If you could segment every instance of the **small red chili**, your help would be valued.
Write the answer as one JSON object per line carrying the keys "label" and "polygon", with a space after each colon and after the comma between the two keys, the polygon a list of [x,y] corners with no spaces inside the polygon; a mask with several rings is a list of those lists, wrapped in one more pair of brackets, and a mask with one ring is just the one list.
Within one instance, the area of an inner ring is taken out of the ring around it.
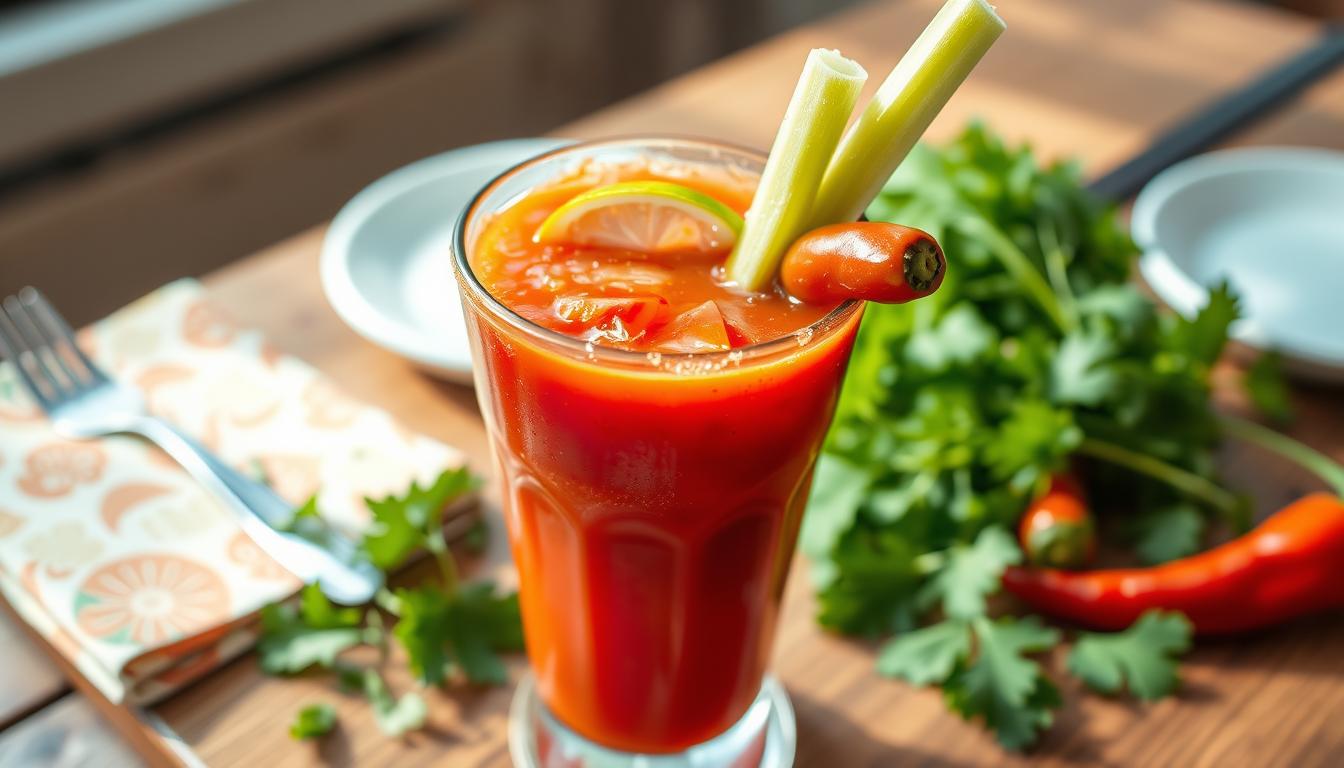
{"label": "small red chili", "polygon": [[1067,569],[1078,569],[1091,563],[1096,554],[1096,540],[1094,523],[1080,486],[1072,475],[1060,473],[1053,476],[1048,491],[1033,502],[1022,515],[1019,526],[1019,541],[1031,565]]}
{"label": "small red chili", "polygon": [[1072,572],[1046,568],[1016,567],[1007,570],[1002,579],[1006,589],[1043,612],[1099,629],[1120,630],[1132,624],[1145,611],[1156,608],[1184,612],[1199,634],[1228,634],[1263,627],[1311,613],[1344,607],[1344,500],[1320,492],[1303,498],[1276,512],[1248,534],[1205,552],[1149,568],[1119,569]]}

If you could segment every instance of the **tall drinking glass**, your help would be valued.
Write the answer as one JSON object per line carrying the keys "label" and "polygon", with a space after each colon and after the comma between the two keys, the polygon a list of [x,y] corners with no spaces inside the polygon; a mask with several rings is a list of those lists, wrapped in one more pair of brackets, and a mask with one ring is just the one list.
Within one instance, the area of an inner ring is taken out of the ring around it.
{"label": "tall drinking glass", "polygon": [[780,604],[816,458],[830,421],[861,315],[861,303],[848,301],[814,324],[787,336],[729,351],[674,354],[642,353],[595,346],[529,322],[492,296],[473,272],[473,247],[491,216],[536,188],[587,163],[647,162],[652,166],[698,169],[752,184],[763,167],[765,155],[721,144],[681,139],[626,139],[570,146],[532,159],[504,173],[480,193],[459,221],[454,244],[457,275],[473,349],[476,390],[487,426],[520,588],[526,645],[535,681],[524,681],[515,705],[516,759],[533,765],[758,765],[767,743],[767,721],[792,716],[781,689],[765,675]]}

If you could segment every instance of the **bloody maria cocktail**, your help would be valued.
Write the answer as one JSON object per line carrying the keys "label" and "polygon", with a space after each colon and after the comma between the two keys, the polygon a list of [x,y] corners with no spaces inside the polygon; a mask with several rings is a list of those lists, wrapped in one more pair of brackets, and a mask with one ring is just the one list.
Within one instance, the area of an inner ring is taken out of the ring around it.
{"label": "bloody maria cocktail", "polygon": [[[708,192],[740,212],[748,206],[763,156],[716,144],[677,140],[631,140],[584,145],[555,152],[509,172],[484,191],[466,215],[460,234],[459,273],[473,345],[477,386],[505,493],[504,506],[520,587],[527,648],[542,700],[556,717],[579,734],[614,749],[647,753],[673,752],[714,737],[740,719],[760,689],[812,468],[829,422],[861,313],[858,301],[832,306],[803,305],[779,293],[745,294],[725,288],[714,276],[715,262],[691,254],[657,259],[631,251],[536,244],[533,232],[550,212],[580,192],[618,180],[663,179]],[[617,310],[565,311],[568,299],[610,300]]]}
{"label": "bloody maria cocktail", "polygon": [[899,304],[934,292],[943,276],[943,255],[931,237],[915,229],[857,219],[949,96],[1004,28],[985,0],[949,0],[852,125],[846,129],[867,74],[837,51],[811,50],[768,156],[710,142],[658,139],[597,142],[556,151],[513,168],[483,190],[457,224],[455,255],[473,351],[476,385],[492,444],[516,566],[525,638],[541,699],[550,715],[579,735],[558,753],[510,745],[524,765],[654,765],[644,754],[663,754],[660,765],[758,765],[766,736],[724,751],[753,719],[743,717],[758,697],[817,452],[830,422],[865,300]]}

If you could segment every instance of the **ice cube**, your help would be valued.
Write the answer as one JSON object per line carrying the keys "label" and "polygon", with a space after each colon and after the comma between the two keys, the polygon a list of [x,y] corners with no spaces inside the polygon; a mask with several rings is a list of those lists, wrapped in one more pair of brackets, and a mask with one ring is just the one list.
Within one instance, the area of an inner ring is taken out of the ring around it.
{"label": "ice cube", "polygon": [[729,333],[722,313],[714,301],[709,300],[673,318],[660,330],[656,332],[650,340],[652,346],[661,352],[701,352],[731,349]]}
{"label": "ice cube", "polygon": [[662,297],[653,295],[615,296],[560,296],[553,301],[552,310],[567,331],[590,341],[606,340],[616,342],[625,342],[638,337],[650,328],[667,320],[668,304]]}
{"label": "ice cube", "polygon": [[672,274],[669,270],[652,264],[631,261],[624,263],[608,263],[589,270],[587,276],[592,283],[620,291],[643,292],[660,290],[671,282]]}
{"label": "ice cube", "polygon": [[730,344],[735,348],[753,344],[764,340],[748,320],[742,306],[730,302],[721,308]]}

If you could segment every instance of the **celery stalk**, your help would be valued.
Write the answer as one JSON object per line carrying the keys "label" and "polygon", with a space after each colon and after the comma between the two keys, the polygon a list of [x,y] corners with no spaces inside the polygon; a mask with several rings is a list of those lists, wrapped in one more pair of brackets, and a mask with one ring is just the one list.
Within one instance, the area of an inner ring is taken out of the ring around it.
{"label": "celery stalk", "polygon": [[844,137],[823,178],[807,228],[857,220],[879,191],[952,95],[1006,27],[1002,20],[985,0],[948,0],[886,79],[854,125]]}
{"label": "celery stalk", "polygon": [[820,181],[851,115],[867,75],[861,66],[832,50],[812,49],[776,136],[738,243],[726,264],[727,277],[743,290],[760,291],[768,287],[788,246],[806,229]]}

